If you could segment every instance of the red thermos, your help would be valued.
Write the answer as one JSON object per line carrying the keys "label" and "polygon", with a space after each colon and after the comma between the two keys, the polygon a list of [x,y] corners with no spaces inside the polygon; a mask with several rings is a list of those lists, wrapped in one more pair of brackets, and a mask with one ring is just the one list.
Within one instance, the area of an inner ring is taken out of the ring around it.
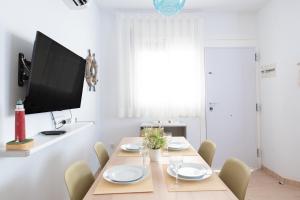
{"label": "red thermos", "polygon": [[20,100],[18,100],[16,105],[15,114],[15,140],[19,142],[20,142],[24,141],[26,137],[25,130],[25,110],[23,104],[24,103]]}

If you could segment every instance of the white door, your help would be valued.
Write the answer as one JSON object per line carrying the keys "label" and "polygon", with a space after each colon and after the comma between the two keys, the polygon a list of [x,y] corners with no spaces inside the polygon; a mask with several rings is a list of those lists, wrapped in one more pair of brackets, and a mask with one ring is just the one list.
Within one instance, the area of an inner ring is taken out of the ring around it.
{"label": "white door", "polygon": [[207,131],[207,138],[212,140],[216,143],[217,148],[213,164],[213,169],[220,169],[227,158],[235,157],[243,161],[252,168],[257,168],[257,138],[256,115],[256,73],[255,52],[255,48],[205,48],[205,55],[206,87],[206,109]]}

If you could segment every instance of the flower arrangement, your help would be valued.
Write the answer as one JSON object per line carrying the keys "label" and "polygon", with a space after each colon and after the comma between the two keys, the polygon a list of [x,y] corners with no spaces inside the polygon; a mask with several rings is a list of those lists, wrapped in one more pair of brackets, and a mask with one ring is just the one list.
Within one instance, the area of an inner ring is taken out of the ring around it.
{"label": "flower arrangement", "polygon": [[166,144],[166,140],[164,136],[163,138],[163,133],[162,135],[163,130],[159,128],[147,128],[144,130],[145,136],[144,141],[144,145],[148,148],[153,150],[157,150],[163,148]]}

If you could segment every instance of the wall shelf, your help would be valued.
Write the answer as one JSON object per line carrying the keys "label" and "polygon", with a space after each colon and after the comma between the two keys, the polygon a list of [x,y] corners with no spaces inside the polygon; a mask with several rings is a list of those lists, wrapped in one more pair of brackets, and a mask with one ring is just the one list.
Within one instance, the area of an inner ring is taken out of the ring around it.
{"label": "wall shelf", "polygon": [[34,153],[41,151],[41,150],[50,146],[58,142],[78,133],[82,130],[86,128],[90,127],[94,125],[94,123],[90,122],[86,122],[88,123],[77,123],[69,125],[67,125],[60,130],[66,130],[66,133],[62,135],[52,136],[48,136],[40,134],[38,134],[32,137],[30,137],[34,139],[34,145],[32,149],[26,151],[8,150],[4,149],[0,149],[0,157],[26,157],[31,155]]}

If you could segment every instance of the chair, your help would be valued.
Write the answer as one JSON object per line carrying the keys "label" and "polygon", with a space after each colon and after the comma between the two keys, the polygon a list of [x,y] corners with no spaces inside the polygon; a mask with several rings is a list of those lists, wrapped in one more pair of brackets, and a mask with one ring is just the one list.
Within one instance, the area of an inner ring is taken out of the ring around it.
{"label": "chair", "polygon": [[232,158],[227,160],[222,168],[220,173],[219,176],[222,180],[229,188],[235,195],[239,200],[244,200],[248,184],[250,178],[251,172],[248,166],[241,161],[237,159]]}
{"label": "chair", "polygon": [[104,167],[109,159],[109,157],[108,153],[103,144],[104,143],[98,142],[94,145],[94,148],[97,155],[98,160],[100,164],[100,168],[99,172]]}
{"label": "chair", "polygon": [[65,182],[69,193],[70,199],[71,200],[82,200],[95,180],[93,175],[88,166],[84,161],[78,161],[70,166],[65,172]]}
{"label": "chair", "polygon": [[202,143],[198,151],[199,155],[203,158],[208,165],[211,166],[213,161],[214,156],[216,149],[216,144],[210,140],[207,140],[203,142]]}

